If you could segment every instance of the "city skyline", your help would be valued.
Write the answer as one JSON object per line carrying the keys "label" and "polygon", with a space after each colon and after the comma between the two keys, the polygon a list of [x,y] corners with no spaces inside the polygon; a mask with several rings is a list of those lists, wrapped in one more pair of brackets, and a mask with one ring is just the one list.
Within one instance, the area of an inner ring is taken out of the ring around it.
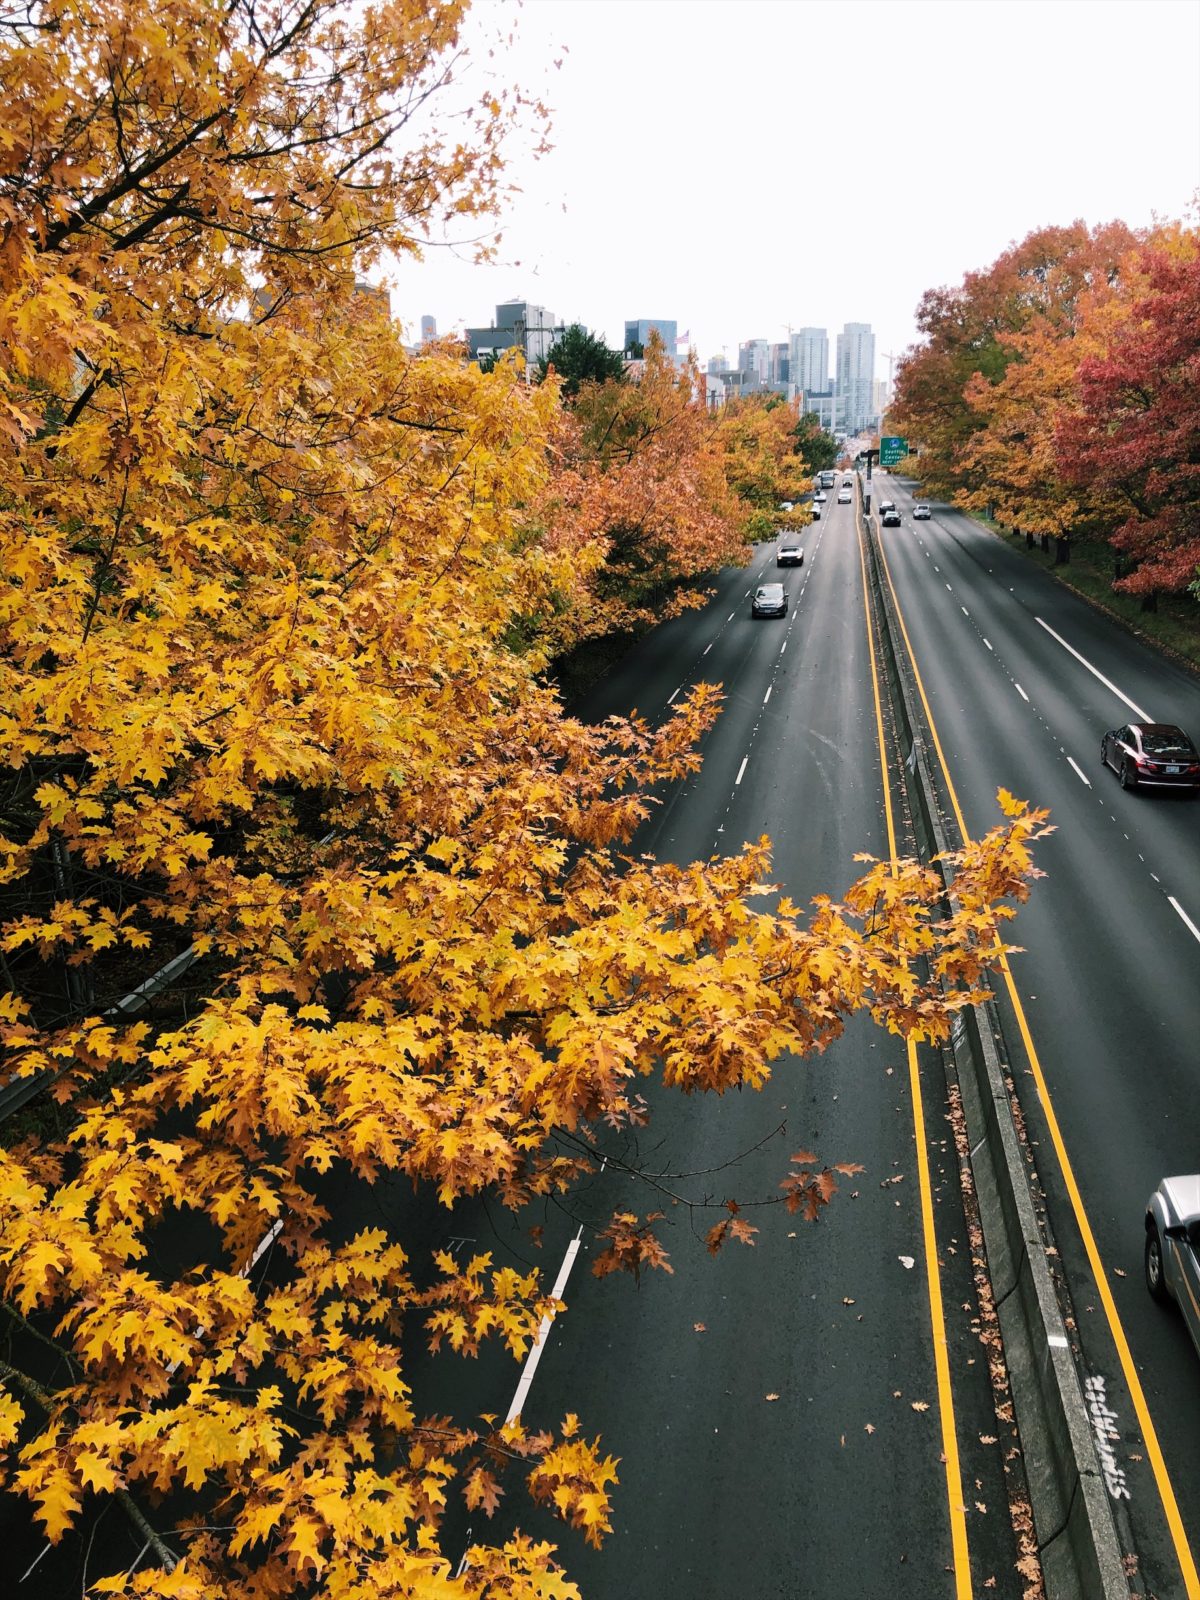
{"label": "city skyline", "polygon": [[[512,153],[505,171],[513,186],[494,222],[467,238],[430,244],[425,258],[389,262],[395,311],[410,336],[425,312],[447,333],[482,320],[493,304],[520,297],[551,306],[621,348],[625,315],[670,310],[703,361],[754,336],[781,342],[798,321],[833,328],[852,316],[871,322],[881,352],[901,352],[915,341],[917,304],[928,290],[955,284],[1039,226],[1122,219],[1136,228],[1187,214],[1200,187],[1200,119],[1193,64],[1200,55],[1200,7],[1144,0],[1137,8],[1098,0],[1081,29],[1077,5],[1049,0],[1037,9],[1038,49],[1028,52],[1011,4],[979,0],[954,8],[911,0],[895,3],[710,4],[690,8],[685,29],[676,6],[647,0],[638,11],[639,60],[666,62],[693,112],[682,117],[677,95],[625,93],[635,82],[617,9],[591,0],[532,0],[522,8],[485,0],[470,12],[463,32],[472,71],[499,87],[513,83],[551,107],[550,151],[534,160],[530,141]],[[795,100],[763,78],[738,107],[712,98],[714,83],[750,83],[765,63],[795,56],[854,71],[880,97],[898,89],[920,107],[925,84],[970,87],[987,61],[982,96],[971,104],[969,138],[946,137],[954,112],[908,117],[902,139],[888,134],[885,117],[869,135],[855,125],[827,138],[797,123]],[[804,174],[791,201],[781,200],[782,161],[794,160]],[[475,264],[476,241],[496,251],[490,264]]]}

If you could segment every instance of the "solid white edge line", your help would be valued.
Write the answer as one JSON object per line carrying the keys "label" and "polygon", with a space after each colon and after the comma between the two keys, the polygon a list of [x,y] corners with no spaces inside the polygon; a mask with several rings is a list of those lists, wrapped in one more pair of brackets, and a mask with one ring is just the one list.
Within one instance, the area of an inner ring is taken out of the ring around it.
{"label": "solid white edge line", "polygon": [[1029,697],[1020,684],[1014,681],[1014,686],[1018,692],[1027,703],[1029,702]]}
{"label": "solid white edge line", "polygon": [[1035,616],[1034,620],[1071,655],[1078,661],[1128,707],[1132,710],[1140,721],[1149,722],[1152,718],[1095,667],[1079,652],[1066,641],[1040,617]]}
{"label": "solid white edge line", "polygon": [[735,786],[740,785],[748,762],[748,755],[742,759],[735,782]]}
{"label": "solid white edge line", "polygon": [[1091,783],[1083,771],[1073,758],[1067,756],[1068,762],[1083,783],[1090,788],[1092,787]]}
{"label": "solid white edge line", "polygon": [[[505,1418],[504,1426],[508,1426],[520,1415],[531,1386],[554,1319],[549,1315],[541,1319],[537,1337],[529,1352],[511,1404]],[[560,1270],[551,1292],[551,1298],[561,1300],[572,1266],[581,1246],[582,1225],[569,1244]]]}
{"label": "solid white edge line", "polygon": [[1184,910],[1174,896],[1168,896],[1168,901],[1199,943],[1200,941],[1200,930]]}

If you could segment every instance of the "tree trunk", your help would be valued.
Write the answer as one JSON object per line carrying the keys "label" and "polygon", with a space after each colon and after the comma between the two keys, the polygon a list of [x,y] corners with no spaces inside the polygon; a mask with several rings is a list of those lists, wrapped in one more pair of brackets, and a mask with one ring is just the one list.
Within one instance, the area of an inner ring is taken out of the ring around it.
{"label": "tree trunk", "polygon": [[1049,543],[1049,535],[1043,532],[1040,536],[1040,546],[1043,552],[1048,553],[1050,548]]}
{"label": "tree trunk", "polygon": [[1055,566],[1069,564],[1070,558],[1070,539],[1060,536],[1056,536]]}
{"label": "tree trunk", "polygon": [[1027,530],[1025,535],[1027,548],[1031,549],[1034,548],[1035,539],[1032,531]]}
{"label": "tree trunk", "polygon": [[1158,591],[1152,591],[1141,596],[1141,611],[1151,613],[1157,613],[1158,609]]}

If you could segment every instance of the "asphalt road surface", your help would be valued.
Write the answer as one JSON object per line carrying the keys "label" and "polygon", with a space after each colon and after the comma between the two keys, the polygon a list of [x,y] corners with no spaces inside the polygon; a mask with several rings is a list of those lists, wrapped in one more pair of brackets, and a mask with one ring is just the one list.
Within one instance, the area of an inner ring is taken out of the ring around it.
{"label": "asphalt road surface", "polygon": [[1171,721],[1200,736],[1200,681],[1052,580],[1045,555],[1031,562],[1022,548],[939,506],[929,522],[913,522],[906,486],[886,477],[875,485],[900,504],[904,526],[883,531],[887,562],[963,819],[973,835],[993,824],[999,785],[1050,809],[1058,832],[1038,850],[1047,877],[1019,918],[1011,985],[998,990],[1008,1051],[1036,1153],[1053,1235],[1071,1289],[1085,1381],[1103,1388],[1113,1461],[1109,1489],[1145,1594],[1196,1597],[1195,1563],[1200,1549],[1200,1363],[1178,1315],[1151,1302],[1142,1278],[1145,1200],[1162,1175],[1200,1170],[1197,1070],[1200,1052],[1200,801],[1180,795],[1126,792],[1098,757],[1102,733],[1131,719]]}
{"label": "asphalt road surface", "polygon": [[[599,1553],[550,1521],[532,1527],[559,1543],[567,1569],[590,1597],[687,1595],[693,1600],[836,1594],[863,1600],[1023,1594],[1003,1469],[1013,1432],[996,1418],[978,1315],[940,1056],[920,1056],[927,1239],[906,1047],[863,1020],[818,1059],[782,1062],[765,1092],[707,1099],[656,1094],[650,1133],[613,1153],[662,1177],[663,1189],[714,1203],[693,1211],[610,1169],[582,1201],[583,1220],[601,1220],[619,1203],[642,1212],[661,1202],[674,1276],[650,1273],[641,1283],[591,1276],[586,1228],[563,1292],[569,1308],[553,1329],[521,1408],[526,1423],[540,1427],[573,1411],[620,1461],[613,1534]],[[723,573],[712,604],[656,630],[606,679],[583,709],[592,719],[635,708],[656,719],[681,690],[703,679],[724,686],[726,709],[705,744],[703,772],[668,795],[636,844],[679,863],[735,849],[766,832],[774,842],[774,879],[801,904],[818,892],[841,893],[859,872],[854,853],[889,854],[856,508],[832,503],[807,535],[804,567],[776,571],[772,546],[759,547],[748,570]],[[773,1196],[793,1149],[814,1149],[823,1161],[862,1162],[818,1224],[807,1225],[775,1204],[750,1213],[760,1230],[753,1249],[731,1243],[714,1261],[702,1244],[723,1200]],[[784,580],[792,603],[786,620],[751,620],[750,592],[760,578]],[[546,1271],[576,1236],[573,1224],[546,1230]]]}

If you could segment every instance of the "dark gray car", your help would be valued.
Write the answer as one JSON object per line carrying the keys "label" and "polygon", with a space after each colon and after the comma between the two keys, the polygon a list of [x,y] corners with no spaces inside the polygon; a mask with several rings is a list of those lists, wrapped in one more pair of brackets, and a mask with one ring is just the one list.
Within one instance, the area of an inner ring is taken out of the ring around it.
{"label": "dark gray car", "polygon": [[1145,1220],[1145,1273],[1147,1288],[1154,1299],[1162,1303],[1172,1298],[1177,1304],[1198,1351],[1200,1353],[1200,1174],[1163,1178],[1148,1201]]}
{"label": "dark gray car", "polygon": [[756,589],[752,603],[752,617],[781,617],[786,615],[788,607],[788,597],[782,583],[765,583]]}

